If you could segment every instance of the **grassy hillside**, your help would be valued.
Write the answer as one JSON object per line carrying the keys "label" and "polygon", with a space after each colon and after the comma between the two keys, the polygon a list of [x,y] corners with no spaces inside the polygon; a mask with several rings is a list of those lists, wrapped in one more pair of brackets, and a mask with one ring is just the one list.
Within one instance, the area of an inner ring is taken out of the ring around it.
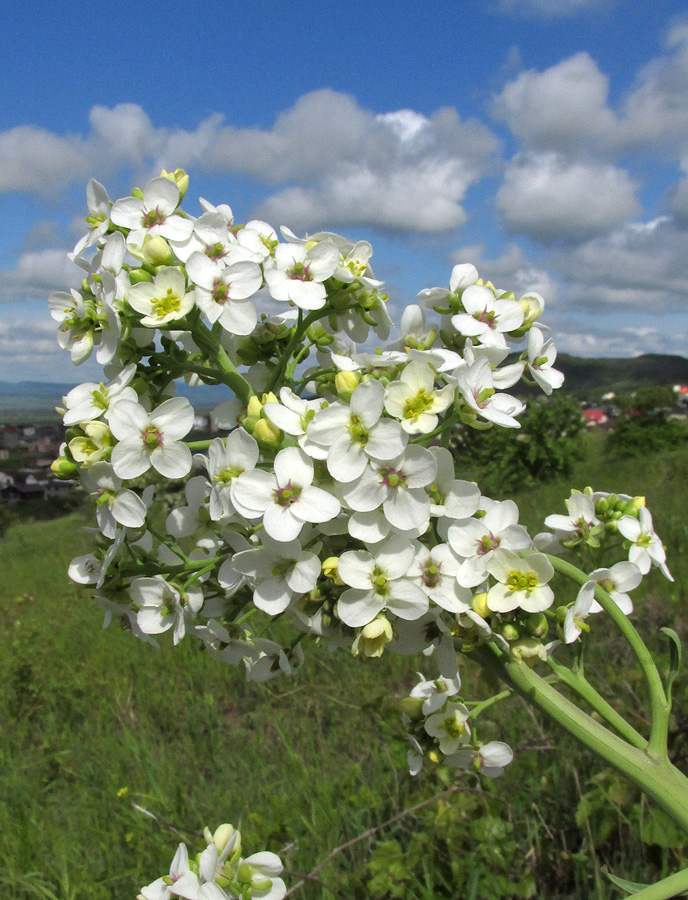
{"label": "grassy hillside", "polygon": [[[442,794],[423,807],[374,833],[328,863],[312,881],[295,895],[304,898],[528,898],[612,898],[619,894],[596,875],[602,866],[641,882],[688,863],[682,851],[639,842],[640,821],[651,822],[651,811],[617,780],[599,776],[599,766],[515,701],[499,704],[481,732],[484,740],[503,738],[517,748],[517,759],[501,780],[479,784],[467,775],[448,796],[447,773],[428,772],[409,778],[395,708],[388,698],[409,689],[423,660],[391,658],[366,662],[310,646],[306,666],[294,679],[248,686],[240,672],[223,667],[188,641],[156,652],[117,627],[102,631],[102,614],[90,596],[65,578],[67,562],[89,546],[82,512],[50,522],[25,521],[14,524],[3,539],[0,572],[0,794],[0,885],[13,900],[122,900],[167,869],[180,835],[168,825],[193,833],[226,820],[241,825],[246,848],[279,851],[290,873],[307,873],[335,847],[387,822],[401,811]],[[518,497],[525,519],[535,532],[546,514],[559,511],[571,485],[646,494],[660,534],[668,546],[675,584],[651,576],[637,605],[637,626],[657,644],[660,626],[672,624],[682,633],[688,589],[687,458],[671,455],[608,466],[594,441],[569,483],[553,483]],[[596,674],[615,705],[635,708],[641,682],[630,659],[597,619],[600,641],[588,660],[587,674]],[[676,691],[675,753],[685,769],[681,739],[686,706],[686,684],[680,680]],[[462,672],[469,696],[479,695],[484,679],[468,666]],[[133,802],[157,814],[167,826],[134,810]]]}

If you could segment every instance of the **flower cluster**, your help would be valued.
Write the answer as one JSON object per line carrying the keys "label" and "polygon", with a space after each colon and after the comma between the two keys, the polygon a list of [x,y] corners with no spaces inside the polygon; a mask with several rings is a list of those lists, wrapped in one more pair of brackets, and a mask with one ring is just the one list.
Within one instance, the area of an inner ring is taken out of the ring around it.
{"label": "flower cluster", "polygon": [[178,897],[194,900],[282,900],[286,893],[285,883],[279,876],[284,868],[277,854],[265,850],[243,858],[240,832],[229,824],[222,824],[212,834],[206,827],[204,835],[207,845],[205,850],[190,860],[186,844],[180,844],[172,862],[168,873],[142,888],[136,900],[173,900]]}
{"label": "flower cluster", "polygon": [[[180,171],[163,174],[129,197],[111,202],[103,186],[91,181],[87,193],[90,230],[71,255],[85,274],[79,291],[51,294],[50,309],[59,326],[58,339],[79,365],[95,350],[106,371],[103,382],[81,384],[64,397],[65,444],[53,470],[64,477],[77,477],[96,503],[100,546],[70,565],[71,578],[92,588],[109,621],[113,614],[149,644],[169,630],[175,643],[192,638],[225,663],[243,666],[250,681],[292,673],[303,661],[302,638],[308,634],[368,658],[386,652],[434,654],[440,678],[457,679],[457,654],[493,640],[525,663],[548,657],[548,621],[554,618],[565,641],[573,640],[595,603],[588,587],[572,609],[554,611],[553,566],[544,551],[558,545],[598,547],[612,532],[630,546],[630,563],[590,573],[591,581],[610,590],[623,610],[626,593],[653,564],[669,574],[647,510],[633,499],[578,493],[569,500],[569,515],[546,520],[556,534],[531,540],[512,500],[497,502],[457,475],[448,442],[455,428],[517,427],[523,403],[507,391],[522,379],[549,394],[562,384],[553,343],[539,322],[545,301],[533,292],[520,297],[483,281],[470,263],[453,267],[448,288],[425,289],[401,316],[401,336],[384,346],[363,346],[374,335],[386,342],[391,329],[386,296],[370,265],[372,247],[325,231],[302,238],[257,220],[236,224],[230,207],[201,201],[202,213],[195,218],[181,208],[189,178]],[[444,711],[434,710],[422,728],[444,756],[463,767],[470,732],[465,705],[447,699]],[[216,385],[219,397],[211,416],[215,436],[194,440],[195,409],[177,390],[184,379],[190,392],[200,384]],[[290,618],[297,635],[286,646],[265,636],[270,617]],[[506,758],[476,745],[469,751],[490,769]]]}

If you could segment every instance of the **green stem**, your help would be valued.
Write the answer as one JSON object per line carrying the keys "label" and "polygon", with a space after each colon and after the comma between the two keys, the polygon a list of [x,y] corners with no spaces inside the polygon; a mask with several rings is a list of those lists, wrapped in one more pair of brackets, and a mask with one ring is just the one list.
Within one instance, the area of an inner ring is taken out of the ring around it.
{"label": "green stem", "polygon": [[430,441],[450,428],[458,421],[459,417],[457,413],[453,410],[434,430],[430,432],[411,439],[410,443],[419,443],[426,446]]}
{"label": "green stem", "polygon": [[249,398],[255,394],[250,384],[238,371],[222,346],[220,334],[210,330],[202,321],[198,320],[193,326],[192,334],[201,349],[211,357],[218,367],[219,371],[216,375],[222,382],[228,386],[243,404],[247,406]]}
{"label": "green stem", "polygon": [[550,656],[548,663],[557,676],[560,682],[573,690],[583,699],[632,746],[642,749],[648,747],[648,741],[638,732],[615,710],[579,672],[574,672],[567,667],[558,663]]}
{"label": "green stem", "polygon": [[[658,669],[647,647],[631,622],[602,587],[598,584],[595,589],[595,597],[623,635],[638,659],[646,681],[650,698],[652,724],[647,750],[650,755],[667,759],[667,740],[670,710],[670,704],[667,698]],[[547,555],[555,570],[565,575],[581,586],[590,580],[588,575],[577,567],[554,556]]]}
{"label": "green stem", "polygon": [[649,747],[642,749],[630,745],[581,710],[524,663],[515,661],[495,645],[491,644],[474,649],[468,655],[496,674],[510,687],[556,722],[581,743],[595,753],[658,804],[662,809],[684,832],[688,833],[688,779],[668,761],[666,755],[651,754]]}

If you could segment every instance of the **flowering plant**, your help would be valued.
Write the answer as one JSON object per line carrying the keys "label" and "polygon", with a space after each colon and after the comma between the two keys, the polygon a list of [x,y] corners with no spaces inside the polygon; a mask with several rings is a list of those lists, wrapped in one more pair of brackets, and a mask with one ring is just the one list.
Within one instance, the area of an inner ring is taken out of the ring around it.
{"label": "flowering plant", "polygon": [[[431,668],[403,702],[412,774],[428,762],[498,776],[514,756],[505,742],[481,742],[479,715],[505,692],[479,704],[462,696],[458,659],[462,653],[487,667],[652,797],[684,830],[688,830],[688,780],[669,763],[666,746],[671,687],[681,647],[671,631],[672,669],[665,682],[630,620],[630,592],[653,567],[672,579],[643,498],[597,492],[572,492],[567,512],[546,518],[547,532],[530,537],[512,500],[494,501],[456,472],[448,441],[457,428],[517,427],[524,404],[506,391],[522,379],[549,394],[563,383],[553,342],[540,322],[545,300],[534,292],[520,297],[482,281],[470,263],[453,267],[448,287],[425,289],[401,317],[401,336],[371,350],[372,335],[387,342],[392,328],[382,284],[371,271],[372,246],[323,231],[303,238],[256,220],[237,225],[230,207],[201,200],[202,214],[195,218],[181,208],[189,178],[179,170],[161,175],[114,204],[95,180],[88,185],[89,231],[71,255],[84,274],[80,290],[52,293],[49,302],[60,342],[78,366],[93,353],[106,370],[104,382],[80,384],[64,397],[65,443],[52,469],[63,478],[77,477],[96,503],[99,540],[93,552],[72,561],[70,578],[92,588],[107,617],[125,620],[134,635],[151,644],[169,630],[174,644],[192,639],[222,662],[242,667],[251,682],[292,674],[302,663],[307,637],[370,659],[386,653],[423,654]],[[181,846],[168,874],[141,891],[142,898],[284,897],[278,859],[268,852],[242,860],[238,833],[222,825],[194,863]],[[562,645],[582,646],[592,615],[604,611],[635,651],[647,681],[652,723],[648,738],[638,732],[596,690],[583,674],[580,652],[567,667],[560,657]],[[176,392],[183,379],[189,388],[213,384],[220,395],[210,417],[216,438],[189,439],[197,417],[191,402]],[[169,482],[184,483],[184,499],[161,521],[156,497],[170,497]],[[688,885],[685,872],[637,895],[658,899]],[[557,602],[556,579],[565,577],[580,587],[576,602]],[[290,642],[265,636],[277,618],[294,626]],[[563,684],[598,715],[593,718],[559,692]],[[581,568],[561,556],[577,555]]]}

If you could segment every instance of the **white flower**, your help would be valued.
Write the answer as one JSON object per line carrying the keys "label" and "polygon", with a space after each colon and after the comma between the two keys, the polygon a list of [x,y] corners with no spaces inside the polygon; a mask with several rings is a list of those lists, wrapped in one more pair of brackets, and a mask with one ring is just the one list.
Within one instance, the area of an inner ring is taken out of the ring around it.
{"label": "white flower", "polygon": [[445,758],[444,763],[451,766],[464,769],[477,764],[481,774],[491,777],[497,777],[503,773],[504,769],[513,759],[513,751],[506,743],[498,741],[492,741],[483,745],[476,750],[467,748],[459,750]]}
{"label": "white flower", "polygon": [[446,756],[455,753],[461,744],[467,742],[470,738],[470,729],[468,725],[469,710],[464,704],[453,701],[448,701],[444,709],[429,716],[424,723],[425,730],[429,735],[438,739],[440,751]]}
{"label": "white flower", "polygon": [[595,506],[592,498],[582,493],[572,493],[566,502],[569,515],[567,516],[557,514],[548,516],[545,520],[545,525],[552,529],[585,537],[593,527],[600,524],[599,520],[595,514]]}
{"label": "white flower", "polygon": [[653,529],[652,517],[648,509],[644,506],[639,509],[639,517],[637,518],[627,515],[622,516],[618,522],[618,530],[631,544],[629,551],[629,560],[637,566],[642,574],[648,574],[652,565],[657,566],[670,581],[674,580],[666,565],[666,554],[661,541]]}
{"label": "white flower", "polygon": [[319,523],[326,522],[337,516],[341,508],[338,500],[328,492],[312,485],[314,478],[313,461],[297,447],[289,447],[280,451],[275,458],[273,475],[260,469],[245,473],[237,482],[234,488],[232,498],[235,507],[239,513],[249,519],[262,517],[265,531],[277,541],[290,541],[297,538],[305,522]]}
{"label": "white flower", "polygon": [[133,580],[130,587],[132,599],[140,608],[137,615],[137,624],[145,634],[157,634],[165,632],[173,627],[174,633],[173,641],[175,645],[184,638],[186,630],[185,620],[188,615],[195,616],[203,605],[203,593],[196,585],[184,592],[170,584],[160,575],[150,577],[142,577]]}
{"label": "white flower", "polygon": [[226,331],[238,335],[249,335],[253,330],[257,322],[257,314],[254,306],[248,299],[260,289],[263,279],[262,271],[256,263],[244,260],[221,268],[201,252],[193,252],[186,265],[188,276],[196,285],[195,295],[196,303],[211,323],[219,322]]}
{"label": "white flower", "polygon": [[458,300],[466,289],[478,281],[479,274],[475,266],[469,263],[458,264],[453,267],[450,279],[449,289],[436,288],[424,289],[418,294],[418,298],[423,300],[427,307],[433,309],[450,305]]}
{"label": "white flower", "polygon": [[141,282],[130,288],[126,295],[125,299],[133,309],[142,314],[141,324],[150,327],[157,327],[182,318],[194,307],[194,291],[186,292],[185,276],[175,267],[170,266],[162,269],[155,277],[153,282]]}
{"label": "white flower", "polygon": [[489,421],[505,427],[519,428],[520,424],[514,417],[522,412],[525,408],[525,404],[508,394],[495,392],[493,375],[489,360],[482,356],[469,366],[458,369],[456,373],[456,381],[462,395],[470,407],[479,415]]}
{"label": "white flower", "polygon": [[63,423],[68,426],[97,419],[108,412],[109,408],[114,402],[125,399],[136,402],[138,398],[135,390],[128,386],[136,374],[136,364],[130,364],[123,369],[107,384],[84,383],[74,388],[65,396],[63,401],[67,411],[63,418]]}
{"label": "white flower", "polygon": [[430,548],[420,545],[407,575],[416,581],[432,602],[448,612],[457,613],[466,612],[470,607],[472,595],[470,590],[459,585],[456,576],[459,566],[459,561],[446,544],[438,544]]}
{"label": "white flower", "polygon": [[[637,587],[642,582],[642,573],[636,564],[628,561],[622,561],[615,564],[610,568],[603,568],[597,569],[590,573],[589,577],[607,591],[615,603],[625,615],[629,615],[633,610],[633,604],[627,592]],[[595,602],[590,612],[597,612],[602,608]]]}
{"label": "white flower", "polygon": [[180,843],[169,869],[169,875],[160,878],[142,889],[137,899],[146,900],[171,900],[179,894],[173,894],[171,889],[189,870],[188,851],[184,844]]}
{"label": "white flower", "polygon": [[563,373],[553,368],[557,353],[553,341],[550,339],[545,342],[544,335],[540,328],[532,326],[528,335],[528,369],[532,377],[547,395],[551,394],[553,390],[561,387],[564,381]]}
{"label": "white flower", "polygon": [[299,445],[311,458],[324,458],[324,453],[321,447],[314,443],[307,434],[307,427],[317,413],[327,404],[321,400],[304,400],[292,391],[289,387],[281,387],[279,394],[280,403],[270,402],[264,404],[263,410],[267,418],[285,433],[298,438]]}
{"label": "white flower", "polygon": [[412,620],[419,618],[428,610],[428,599],[421,588],[406,577],[415,555],[413,546],[409,540],[394,534],[372,553],[367,551],[345,551],[339,559],[337,571],[342,581],[351,587],[338,600],[337,615],[347,626],[358,627],[366,625],[386,608],[403,619]]}
{"label": "white flower", "polygon": [[298,540],[288,541],[275,541],[266,533],[263,540],[263,548],[250,549],[234,554],[231,560],[231,565],[235,570],[252,579],[254,583],[253,600],[255,606],[270,615],[277,615],[287,608],[293,597],[300,596],[315,588],[321,569],[320,561],[315,553],[303,550]]}
{"label": "white flower", "polygon": [[259,459],[259,450],[257,441],[241,427],[236,429],[226,438],[226,442],[217,437],[210,445],[207,457],[199,454],[194,458],[206,468],[212,485],[210,494],[209,509],[210,516],[213,521],[219,521],[233,515],[235,510],[232,500],[232,496],[239,479],[243,473],[254,469]]}
{"label": "white flower", "polygon": [[87,248],[94,245],[106,233],[109,226],[110,209],[111,205],[107,191],[104,186],[94,179],[88,181],[86,196],[89,215],[86,219],[90,231],[81,238],[74,249],[72,256],[77,257]]}
{"label": "white flower", "polygon": [[349,406],[337,402],[317,413],[308,426],[307,435],[311,443],[327,448],[326,453],[328,471],[337,481],[347,483],[352,482],[363,474],[369,459],[378,462],[391,460],[400,455],[406,446],[408,439],[397,423],[381,417],[383,408],[384,390],[379,381],[372,380],[358,385],[353,392]]}
{"label": "white flower", "polygon": [[432,368],[426,363],[415,359],[405,367],[399,379],[388,384],[385,390],[385,409],[392,416],[400,420],[402,428],[409,434],[427,434],[438,426],[438,413],[444,412],[452,403],[454,396],[454,389],[452,385],[447,385],[436,391],[434,387],[435,376]]}
{"label": "white flower", "polygon": [[435,479],[436,465],[433,455],[425,448],[410,444],[403,453],[388,462],[376,462],[357,479],[342,486],[342,496],[351,509],[358,512],[369,512],[381,506],[388,521],[393,527],[402,531],[418,530],[421,534],[426,529],[430,515],[430,501],[425,489]]}
{"label": "white flower", "polygon": [[466,587],[476,587],[484,581],[488,573],[487,566],[495,551],[500,547],[516,551],[527,549],[530,545],[530,539],[526,530],[523,526],[518,525],[519,511],[514,501],[508,500],[495,503],[489,507],[483,517],[459,521],[451,526],[448,531],[448,540],[451,547],[463,560],[457,574],[457,578],[460,584]]}
{"label": "white flower", "polygon": [[340,255],[336,246],[328,242],[320,242],[309,248],[304,244],[282,244],[277,247],[274,259],[275,267],[265,270],[265,279],[271,296],[278,301],[291,302],[302,309],[311,310],[320,309],[326,302],[326,291],[323,282],[333,274],[340,261]]}
{"label": "white flower", "polygon": [[455,478],[455,471],[454,458],[447,448],[432,446],[428,448],[435,458],[437,467],[437,475],[434,483],[428,488],[431,499],[431,515],[438,517],[446,517],[452,519],[464,519],[473,516],[478,510],[480,503],[480,492],[476,483]]}
{"label": "white flower", "polygon": [[114,203],[110,215],[111,220],[114,224],[131,230],[127,241],[135,246],[142,246],[146,235],[154,236],[159,235],[168,240],[183,241],[189,237],[193,229],[193,220],[179,215],[175,212],[179,203],[179,190],[175,182],[165,177],[157,177],[148,182],[143,190],[143,198],[129,197],[118,200]]}
{"label": "white flower", "polygon": [[545,554],[533,553],[522,559],[510,550],[500,549],[496,550],[487,565],[488,572],[499,581],[488,591],[487,602],[488,608],[493,612],[509,612],[519,607],[529,613],[541,612],[550,607],[554,599],[553,590],[546,584],[554,576],[554,569]]}
{"label": "white flower", "polygon": [[584,621],[588,615],[594,612],[593,603],[599,607],[594,599],[594,592],[596,583],[593,579],[581,586],[574,604],[567,610],[563,627],[565,643],[569,644],[575,642],[584,630],[589,630]]}
{"label": "white flower", "polygon": [[97,496],[96,505],[96,516],[99,528],[104,536],[111,539],[115,537],[117,524],[130,528],[139,528],[145,525],[147,508],[152,498],[152,485],[145,500],[132,491],[121,487],[121,479],[116,476],[111,465],[101,461],[82,471],[81,475],[84,486],[88,492]]}
{"label": "white flower", "polygon": [[452,678],[447,678],[440,676],[433,680],[421,680],[410,692],[410,697],[423,699],[422,709],[423,715],[428,716],[440,709],[444,704],[448,697],[457,694],[461,685],[460,678],[458,674]]}
{"label": "white flower", "polygon": [[481,343],[502,348],[507,347],[504,333],[516,330],[523,323],[524,313],[522,308],[516,300],[496,298],[492,290],[482,285],[468,286],[463,292],[461,301],[466,311],[453,316],[451,321],[455,328],[464,335],[477,338]]}
{"label": "white flower", "polygon": [[192,429],[194,417],[193,406],[184,398],[173,398],[165,401],[149,414],[140,404],[124,399],[111,408],[109,420],[110,430],[119,443],[112,450],[111,462],[116,475],[124,480],[139,477],[151,467],[167,478],[182,478],[190,471],[192,463],[191,452],[180,440]]}

